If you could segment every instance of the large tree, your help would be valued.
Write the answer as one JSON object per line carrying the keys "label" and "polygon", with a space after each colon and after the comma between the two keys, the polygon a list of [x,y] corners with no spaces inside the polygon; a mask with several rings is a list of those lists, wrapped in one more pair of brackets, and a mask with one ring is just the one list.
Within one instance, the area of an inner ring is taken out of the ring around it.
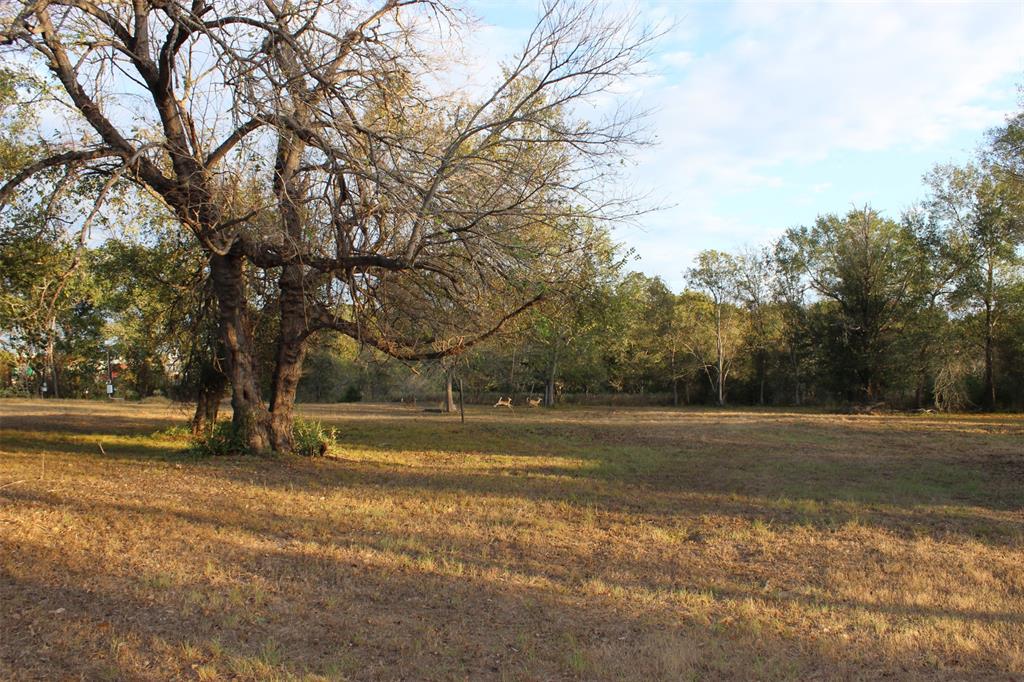
{"label": "large tree", "polygon": [[[621,216],[633,209],[605,190],[624,147],[638,140],[632,115],[621,110],[587,121],[574,116],[577,106],[639,68],[649,36],[626,15],[603,15],[597,5],[551,2],[492,90],[480,96],[444,91],[435,49],[467,27],[460,14],[431,0],[385,0],[376,8],[341,0],[123,1],[19,0],[0,9],[0,41],[22,61],[32,58],[49,72],[68,119],[67,133],[40,139],[38,149],[0,188],[0,204],[42,172],[81,167],[106,180],[98,194],[124,181],[156,197],[207,254],[233,396],[234,422],[251,448],[290,451],[294,398],[307,338],[319,330],[334,329],[398,357],[430,359],[457,353],[542,297],[546,282],[557,282],[589,248],[585,219]],[[246,282],[252,268],[274,283],[275,347],[268,402],[261,396],[259,359]],[[438,301],[445,320],[426,333],[412,333],[405,310],[427,311]]]}

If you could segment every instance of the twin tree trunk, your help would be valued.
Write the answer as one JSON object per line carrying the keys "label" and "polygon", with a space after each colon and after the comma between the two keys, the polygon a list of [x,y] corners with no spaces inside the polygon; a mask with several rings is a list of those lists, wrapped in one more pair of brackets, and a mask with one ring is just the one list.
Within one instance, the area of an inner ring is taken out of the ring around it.
{"label": "twin tree trunk", "polygon": [[233,425],[248,448],[257,452],[267,451],[290,452],[293,446],[292,430],[296,389],[300,378],[306,336],[300,266],[285,266],[280,277],[280,327],[268,409],[261,396],[258,359],[245,297],[244,260],[241,255],[230,252],[226,255],[211,256],[210,266],[214,289],[218,302],[221,337],[225,347],[227,377],[232,389]]}

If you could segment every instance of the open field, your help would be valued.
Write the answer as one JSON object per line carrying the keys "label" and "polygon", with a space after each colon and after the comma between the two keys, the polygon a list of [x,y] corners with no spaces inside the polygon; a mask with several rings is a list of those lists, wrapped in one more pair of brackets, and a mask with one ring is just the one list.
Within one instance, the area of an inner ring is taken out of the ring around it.
{"label": "open field", "polygon": [[470,410],[467,423],[396,406],[314,406],[303,410],[340,427],[341,444],[329,459],[274,461],[254,458],[188,459],[180,437],[156,432],[184,421],[185,412],[160,404],[0,401],[0,679],[522,679],[1021,679],[1024,675],[1024,416],[844,416],[779,412],[691,410]]}

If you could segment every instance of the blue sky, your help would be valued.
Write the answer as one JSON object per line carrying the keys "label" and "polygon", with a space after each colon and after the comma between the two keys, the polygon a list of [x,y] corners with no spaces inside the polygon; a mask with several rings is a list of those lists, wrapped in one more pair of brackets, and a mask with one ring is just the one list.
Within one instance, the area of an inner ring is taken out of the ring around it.
{"label": "blue sky", "polygon": [[[655,109],[649,124],[658,144],[637,155],[629,177],[639,191],[649,192],[672,207],[644,218],[640,227],[620,229],[616,235],[640,254],[636,269],[663,277],[677,290],[683,283],[682,273],[695,253],[706,248],[729,249],[768,242],[789,226],[811,223],[817,215],[867,203],[895,217],[925,194],[920,177],[936,163],[968,160],[987,130],[1020,106],[1019,84],[1024,83],[1024,0],[999,2],[945,3],[905,2],[815,3],[642,2],[636,6],[653,25],[670,26],[651,59],[651,75],[629,85],[622,94]],[[535,1],[477,1],[470,6],[482,22],[471,47],[485,62],[512,53],[536,17]]]}

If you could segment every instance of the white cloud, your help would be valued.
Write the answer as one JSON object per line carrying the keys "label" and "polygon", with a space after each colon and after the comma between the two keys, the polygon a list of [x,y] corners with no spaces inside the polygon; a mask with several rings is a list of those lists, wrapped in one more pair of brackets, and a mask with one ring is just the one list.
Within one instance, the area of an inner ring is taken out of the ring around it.
{"label": "white cloud", "polygon": [[[655,111],[648,125],[660,143],[637,156],[633,182],[673,208],[644,220],[646,229],[618,231],[645,258],[639,267],[675,282],[695,250],[761,241],[789,226],[813,218],[813,214],[756,223],[740,217],[756,193],[774,192],[795,210],[807,211],[810,200],[820,206],[824,197],[842,195],[841,201],[866,200],[861,187],[846,187],[842,178],[790,178],[791,168],[870,154],[881,163],[899,162],[903,155],[936,149],[966,131],[976,135],[1001,121],[1014,94],[1008,84],[1024,70],[1024,3],[793,3],[744,2],[731,5],[647,1],[644,17],[659,25],[675,24],[653,55],[651,76],[633,81],[592,102],[595,112],[624,97]],[[525,36],[524,31],[485,25],[473,38],[473,76],[487,75],[496,54],[508,54]],[[526,14],[534,9],[527,3],[516,7]]]}
{"label": "white cloud", "polygon": [[685,50],[670,51],[661,56],[660,61],[666,65],[673,68],[684,68],[693,62],[695,57],[693,52]]}
{"label": "white cloud", "polygon": [[[897,154],[901,150],[924,151],[964,131],[980,131],[1001,121],[1006,112],[1006,82],[1024,68],[1024,3],[927,4],[923,3],[743,3],[732,6],[725,14],[686,11],[679,23],[684,32],[667,36],[659,62],[675,68],[667,73],[668,86],[644,91],[645,102],[657,108],[653,126],[662,144],[642,155],[637,171],[639,182],[678,205],[653,220],[651,230],[639,243],[645,270],[659,272],[666,255],[694,244],[727,246],[742,241],[760,241],[788,225],[749,225],[722,215],[723,205],[742,200],[743,193],[771,188],[794,192],[793,205],[809,192],[807,182],[788,188],[781,169],[786,164],[807,164],[849,153]],[[832,187],[825,178],[809,189],[816,194]],[[851,187],[850,198],[860,196]]]}

